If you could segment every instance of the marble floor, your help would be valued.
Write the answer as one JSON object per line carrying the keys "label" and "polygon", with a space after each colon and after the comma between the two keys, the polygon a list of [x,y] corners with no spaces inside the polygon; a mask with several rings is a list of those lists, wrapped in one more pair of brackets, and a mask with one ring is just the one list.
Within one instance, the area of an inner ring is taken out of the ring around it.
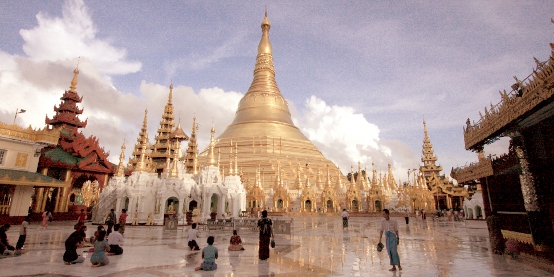
{"label": "marble floor", "polygon": [[[110,263],[106,266],[91,269],[89,253],[85,253],[87,247],[78,251],[87,258],[83,264],[65,265],[62,260],[65,239],[73,230],[73,222],[54,222],[46,229],[41,229],[39,222],[33,222],[29,230],[24,254],[14,257],[4,257],[0,259],[0,276],[179,276],[412,276],[552,276],[551,274],[506,256],[493,255],[489,247],[488,235],[484,222],[470,227],[461,222],[433,221],[416,221],[412,218],[409,225],[404,225],[404,218],[396,218],[401,223],[399,252],[403,271],[389,272],[389,260],[385,251],[377,253],[375,245],[378,241],[378,226],[380,218],[351,218],[349,230],[343,230],[340,217],[316,216],[294,218],[292,235],[276,235],[276,247],[272,249],[270,259],[263,261],[258,260],[257,233],[246,229],[239,230],[246,251],[226,251],[231,231],[215,231],[201,230],[199,242],[201,247],[207,246],[206,237],[212,234],[216,239],[214,245],[219,249],[218,270],[209,272],[193,271],[201,262],[201,252],[187,250],[186,226],[173,231],[165,230],[159,226],[127,226],[125,233],[124,255],[110,257]],[[8,232],[9,241],[14,245],[18,237],[19,226],[13,226]],[[96,227],[87,223],[88,229],[87,235],[91,235]]]}

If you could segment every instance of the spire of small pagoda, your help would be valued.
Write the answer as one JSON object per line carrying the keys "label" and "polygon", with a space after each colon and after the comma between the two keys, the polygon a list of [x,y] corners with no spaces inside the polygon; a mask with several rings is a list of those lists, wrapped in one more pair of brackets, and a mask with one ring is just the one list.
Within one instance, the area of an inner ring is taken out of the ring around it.
{"label": "spire of small pagoda", "polygon": [[136,167],[140,159],[141,159],[142,147],[144,145],[148,146],[150,143],[148,137],[147,124],[148,126],[147,117],[148,111],[149,110],[145,109],[142,127],[141,126],[141,130],[139,133],[136,144],[134,145],[134,149],[131,156],[129,158],[128,165],[129,169],[132,169]]}
{"label": "spire of small pagoda", "polygon": [[211,133],[209,155],[209,161],[212,166],[216,165],[216,163],[214,155],[215,134],[215,130],[213,122],[212,124]]}
{"label": "spire of small pagoda", "polygon": [[431,142],[429,138],[425,120],[423,121],[424,129],[424,138],[423,143],[422,156],[421,160],[424,165],[420,166],[420,170],[424,175],[426,177],[430,177],[434,172],[437,177],[442,170],[442,166],[436,164],[438,158],[434,155],[434,151]]}
{"label": "spire of small pagoda", "polygon": [[341,172],[340,167],[337,166],[337,189],[342,189],[344,188],[344,184],[342,182],[342,177],[343,177]]}
{"label": "spire of small pagoda", "polygon": [[74,71],[73,70],[74,75],[70,85],[70,90],[66,90],[60,100],[62,100],[58,106],[54,106],[55,114],[51,120],[47,115],[44,122],[48,125],[50,125],[54,128],[62,128],[70,132],[76,132],[78,128],[82,128],[86,127],[88,119],[83,122],[77,117],[83,113],[83,109],[78,109],[80,108],[76,105],[82,102],[83,97],[79,96],[76,90],[78,79],[79,69],[78,71],[78,64]]}
{"label": "spire of small pagoda", "polygon": [[196,133],[198,126],[197,128],[196,119],[196,115],[194,115],[193,120],[190,139],[189,140],[188,147],[186,151],[186,154],[184,158],[185,162],[185,171],[188,173],[193,173],[195,170],[195,161],[198,154],[198,147]]}
{"label": "spire of small pagoda", "polygon": [[173,131],[175,127],[174,116],[174,108],[172,104],[172,96],[173,84],[171,83],[169,90],[168,101],[164,109],[164,112],[162,116],[162,120],[160,122],[160,126],[157,131],[157,136],[155,137],[156,143],[150,148],[153,150],[151,154],[152,161],[156,167],[156,171],[159,173],[163,172],[166,163],[168,158],[172,161],[174,156],[174,150],[170,141],[170,136]]}
{"label": "spire of small pagoda", "polygon": [[301,178],[301,168],[300,163],[297,163],[296,179],[295,186],[296,184],[296,189],[302,189],[303,187],[302,181]]}
{"label": "spire of small pagoda", "polygon": [[398,188],[396,184],[396,183],[395,179],[393,175],[392,168],[391,164],[388,164],[388,178],[389,186],[391,190],[395,190],[395,192]]}
{"label": "spire of small pagoda", "polygon": [[372,188],[377,189],[377,171],[376,171],[374,163],[372,163],[372,177],[371,186]]}
{"label": "spire of small pagoda", "polygon": [[126,142],[124,142],[121,147],[121,153],[119,159],[119,164],[116,173],[116,177],[123,177],[124,175],[124,167],[123,162],[125,155],[124,157],[124,152],[126,148],[125,143]]}

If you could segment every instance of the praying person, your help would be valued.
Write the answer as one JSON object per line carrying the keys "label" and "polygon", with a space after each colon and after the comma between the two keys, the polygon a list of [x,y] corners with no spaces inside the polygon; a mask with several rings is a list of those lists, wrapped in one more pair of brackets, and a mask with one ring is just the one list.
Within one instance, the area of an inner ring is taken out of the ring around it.
{"label": "praying person", "polygon": [[398,225],[396,220],[390,218],[389,210],[384,208],[383,213],[383,217],[385,217],[381,220],[380,229],[380,234],[379,243],[381,243],[383,233],[385,233],[386,239],[386,244],[387,252],[389,256],[392,267],[389,271],[396,271],[396,267],[397,265],[399,270],[402,270],[399,257],[397,250],[397,246],[399,243],[398,229]]}
{"label": "praying person", "polygon": [[77,248],[82,246],[82,242],[85,237],[84,232],[81,230],[87,226],[83,226],[71,234],[65,242],[65,252],[63,256],[63,259],[66,265],[84,262],[85,258],[77,254]]}
{"label": "praying person", "polygon": [[228,248],[228,251],[240,251],[245,249],[242,246],[242,242],[241,237],[237,235],[237,231],[235,230],[233,230],[233,235],[230,240],[230,244]]}
{"label": "praying person", "polygon": [[124,240],[122,235],[119,231],[120,227],[119,223],[114,225],[114,230],[113,232],[109,234],[107,239],[109,244],[109,253],[112,255],[120,255],[124,252],[121,246],[123,244]]}
{"label": "praying person", "polygon": [[[99,232],[98,236],[98,240],[94,242],[94,252],[91,256],[90,262],[91,260],[92,266],[90,267],[97,267],[106,265],[110,262],[106,254],[106,251],[110,251],[110,247],[105,239],[106,233],[107,232],[103,230]],[[116,232],[112,232],[112,234],[117,233],[117,230]]]}
{"label": "praying person", "polygon": [[198,224],[194,223],[192,225],[192,229],[189,229],[188,232],[188,245],[191,251],[192,250],[200,250],[200,249],[196,241],[196,240],[198,237],[198,230],[196,229],[197,225]]}
{"label": "praying person", "polygon": [[207,239],[208,246],[203,249],[202,252],[202,257],[204,260],[200,266],[195,268],[195,272],[196,271],[200,270],[209,271],[217,269],[217,265],[214,260],[218,258],[218,249],[214,247],[213,246],[214,240],[215,240],[213,236],[209,236]]}
{"label": "praying person", "polygon": [[1,227],[0,228],[0,254],[2,254],[11,253],[7,251],[13,251],[16,249],[11,245],[9,243],[7,237],[6,232],[10,229],[11,225],[6,223]]}

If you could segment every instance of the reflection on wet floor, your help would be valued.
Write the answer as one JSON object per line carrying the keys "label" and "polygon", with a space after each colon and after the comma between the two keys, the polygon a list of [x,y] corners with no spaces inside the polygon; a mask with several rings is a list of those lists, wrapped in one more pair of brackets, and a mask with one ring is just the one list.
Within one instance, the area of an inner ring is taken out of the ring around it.
{"label": "reflection on wet floor", "polygon": [[[403,218],[398,218],[401,241],[398,249],[404,270],[400,272],[389,272],[389,259],[385,251],[378,252],[375,246],[379,239],[378,229],[380,217],[350,218],[348,230],[344,230],[339,215],[294,218],[291,235],[276,235],[276,248],[271,250],[271,258],[266,261],[259,261],[257,232],[247,229],[238,230],[246,250],[229,252],[227,248],[232,230],[200,230],[199,245],[204,248],[208,236],[215,236],[214,246],[219,249],[218,270],[211,272],[194,272],[194,268],[202,262],[201,251],[190,251],[187,246],[187,226],[173,231],[166,231],[160,226],[127,226],[125,233],[124,255],[110,257],[110,265],[91,269],[88,254],[86,263],[68,266],[63,264],[64,241],[73,230],[72,222],[54,222],[46,229],[41,229],[39,223],[33,223],[29,229],[26,246],[27,253],[20,256],[0,259],[0,276],[27,275],[56,276],[90,276],[94,275],[111,276],[402,276],[552,276],[546,272],[505,256],[493,255],[489,248],[488,234],[484,222],[481,228],[466,228],[463,222],[451,222],[435,220],[419,221],[411,219],[409,225],[405,225]],[[18,226],[13,226],[8,233],[9,240],[14,244],[18,237]],[[88,235],[92,235],[96,226],[89,225]]]}

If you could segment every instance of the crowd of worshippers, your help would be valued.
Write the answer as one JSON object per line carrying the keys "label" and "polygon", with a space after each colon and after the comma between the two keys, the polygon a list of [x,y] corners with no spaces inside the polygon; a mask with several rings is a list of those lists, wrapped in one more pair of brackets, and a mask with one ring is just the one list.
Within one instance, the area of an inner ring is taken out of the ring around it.
{"label": "crowd of worshippers", "polygon": [[63,260],[66,265],[68,265],[85,262],[85,258],[77,253],[77,249],[83,247],[88,243],[90,243],[94,246],[87,251],[92,253],[90,259],[93,268],[106,265],[110,262],[108,256],[115,255],[119,255],[123,254],[123,250],[122,246],[124,241],[123,236],[120,232],[121,225],[116,223],[113,227],[113,231],[109,233],[105,230],[103,225],[98,225],[94,235],[87,239],[86,237],[87,225],[78,226],[76,231],[69,235],[65,242],[65,251],[63,256]]}

